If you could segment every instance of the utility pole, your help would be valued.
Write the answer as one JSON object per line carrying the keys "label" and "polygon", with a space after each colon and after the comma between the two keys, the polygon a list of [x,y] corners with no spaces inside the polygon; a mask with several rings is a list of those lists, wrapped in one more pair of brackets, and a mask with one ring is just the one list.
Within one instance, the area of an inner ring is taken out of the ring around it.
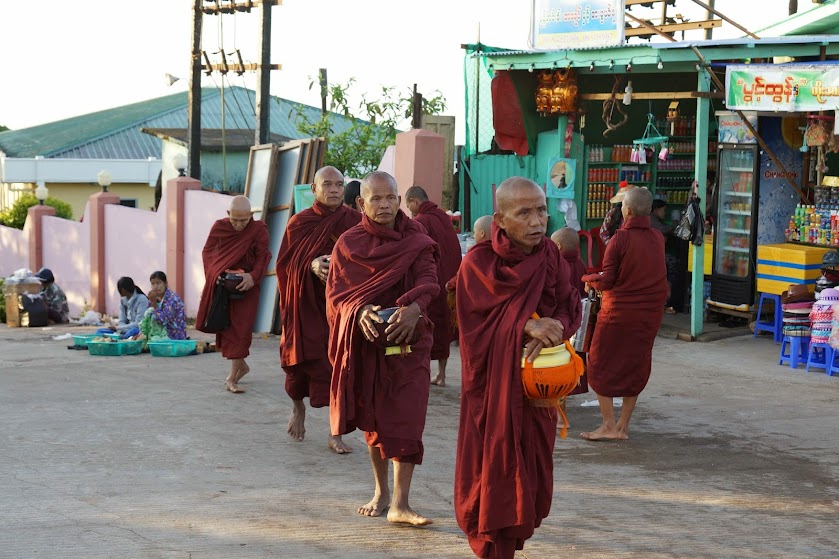
{"label": "utility pole", "polygon": [[319,71],[319,83],[320,87],[321,103],[322,115],[326,115],[327,113],[328,82],[327,77],[327,69],[322,67]]}
{"label": "utility pole", "polygon": [[201,176],[200,163],[201,141],[201,90],[202,52],[201,48],[202,26],[202,0],[193,0],[193,30],[191,56],[191,69],[188,99],[188,164],[189,176],[200,181]]}
{"label": "utility pole", "polygon": [[261,15],[260,24],[261,45],[260,50],[260,66],[257,80],[256,103],[256,122],[255,145],[268,143],[270,128],[270,76],[271,66],[270,62],[271,54],[271,14],[274,2],[262,2],[260,6]]}
{"label": "utility pole", "polygon": [[417,84],[413,84],[412,109],[412,129],[420,129],[422,126],[422,94],[417,91]]}

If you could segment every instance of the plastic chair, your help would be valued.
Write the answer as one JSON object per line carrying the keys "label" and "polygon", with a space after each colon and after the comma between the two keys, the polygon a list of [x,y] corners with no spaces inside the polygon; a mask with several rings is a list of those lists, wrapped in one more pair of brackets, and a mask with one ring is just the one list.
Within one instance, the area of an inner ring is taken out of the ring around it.
{"label": "plastic chair", "polygon": [[[775,343],[780,343],[783,338],[783,315],[781,299],[780,295],[765,293],[761,292],[757,312],[757,319],[755,324],[753,337],[757,337],[760,331],[765,331],[772,332]],[[766,301],[774,301],[774,316],[772,323],[760,321],[763,315],[763,306]]]}
{"label": "plastic chair", "polygon": [[809,372],[811,367],[822,369],[829,374],[832,366],[834,349],[827,343],[811,343],[809,349],[809,354],[807,360],[805,371]]}
{"label": "plastic chair", "polygon": [[594,242],[589,231],[585,230],[579,230],[578,235],[581,247],[583,245],[583,241],[585,241],[586,265],[586,273],[595,273],[601,271],[594,266],[593,261]]}
{"label": "plastic chair", "polygon": [[[797,368],[799,364],[803,364],[807,362],[809,353],[809,347],[810,337],[794,336],[785,335],[782,340],[780,351],[779,366],[788,363],[791,368]],[[785,348],[787,351],[785,354]]]}

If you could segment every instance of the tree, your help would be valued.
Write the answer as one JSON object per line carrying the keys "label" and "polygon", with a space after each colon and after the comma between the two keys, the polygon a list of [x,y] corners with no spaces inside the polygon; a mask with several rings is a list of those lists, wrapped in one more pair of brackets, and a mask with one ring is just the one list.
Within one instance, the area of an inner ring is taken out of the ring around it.
{"label": "tree", "polygon": [[[32,194],[27,193],[20,197],[10,208],[3,212],[0,212],[0,224],[13,228],[19,229],[23,229],[29,208],[39,203],[36,197]],[[72,207],[67,203],[52,197],[48,197],[44,202],[44,204],[55,208],[57,217],[68,219],[72,219]]]}
{"label": "tree", "polygon": [[[334,166],[350,177],[360,177],[377,168],[387,147],[394,144],[397,131],[409,128],[413,105],[411,91],[401,96],[395,87],[382,86],[379,99],[371,99],[367,93],[361,95],[356,114],[350,109],[351,88],[356,80],[351,77],[346,84],[336,84],[328,86],[329,112],[320,115],[320,119],[314,120],[302,105],[295,108],[297,129],[302,133],[312,137],[325,137],[328,142],[323,164]],[[422,109],[424,114],[438,114],[446,109],[445,98],[436,90],[431,98],[423,97]],[[342,115],[349,120],[349,127],[341,127],[335,113]],[[317,82],[311,81],[310,89]]]}
{"label": "tree", "polygon": [[1,125],[0,126],[0,132],[6,131],[10,129],[9,128],[5,126]]}

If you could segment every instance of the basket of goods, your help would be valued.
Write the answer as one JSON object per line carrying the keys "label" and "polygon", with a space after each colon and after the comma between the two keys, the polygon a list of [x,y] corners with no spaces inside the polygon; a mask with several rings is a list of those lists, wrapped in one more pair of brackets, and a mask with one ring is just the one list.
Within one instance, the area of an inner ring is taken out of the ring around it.
{"label": "basket of goods", "polygon": [[152,356],[157,357],[180,357],[190,355],[196,351],[197,344],[197,340],[168,340],[164,341],[149,341],[147,345]]}
{"label": "basket of goods", "polygon": [[143,344],[143,340],[115,340],[105,337],[97,336],[88,341],[87,345],[90,355],[99,356],[109,356],[136,355],[141,353]]}
{"label": "basket of goods", "polygon": [[97,336],[94,334],[79,334],[72,336],[74,346],[77,348],[87,348],[88,342]]}

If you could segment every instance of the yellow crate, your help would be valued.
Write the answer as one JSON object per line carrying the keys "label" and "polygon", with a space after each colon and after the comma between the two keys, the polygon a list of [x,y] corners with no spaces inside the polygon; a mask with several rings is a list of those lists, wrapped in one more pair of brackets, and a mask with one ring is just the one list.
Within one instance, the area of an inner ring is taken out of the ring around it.
{"label": "yellow crate", "polygon": [[790,279],[792,283],[803,283],[807,280],[817,280],[821,275],[820,264],[813,268],[797,268],[789,266],[779,265],[770,265],[765,263],[765,261],[758,260],[757,267],[757,274],[760,276]]}
{"label": "yellow crate", "polygon": [[[704,275],[712,275],[713,246],[713,236],[705,234],[703,242],[704,261],[703,266]],[[693,272],[693,253],[695,248],[693,244],[689,244],[688,267],[689,272]]]}
{"label": "yellow crate", "polygon": [[[756,290],[759,292],[770,294],[780,295],[789,288],[789,285],[798,283],[799,284],[804,282],[800,281],[784,281],[765,279],[758,277],[756,283]],[[813,292],[815,288],[815,280],[812,280],[812,283],[807,285]]]}
{"label": "yellow crate", "polygon": [[835,247],[816,247],[787,243],[781,244],[759,245],[757,248],[757,256],[758,260],[783,263],[805,265],[820,265],[823,257],[825,253],[835,249]]}

